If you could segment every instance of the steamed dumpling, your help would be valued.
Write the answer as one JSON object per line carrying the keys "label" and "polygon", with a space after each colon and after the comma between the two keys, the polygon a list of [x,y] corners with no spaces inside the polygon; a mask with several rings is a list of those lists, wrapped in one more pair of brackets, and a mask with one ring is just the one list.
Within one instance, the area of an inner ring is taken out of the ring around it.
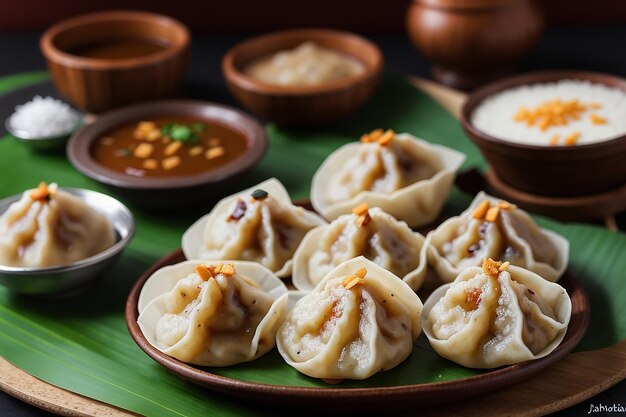
{"label": "steamed dumpling", "polygon": [[281,277],[288,276],[291,272],[292,258],[299,244],[308,231],[326,222],[314,213],[294,205],[284,187],[274,178],[249,189],[220,201],[208,215],[195,223],[183,237],[183,249],[187,258],[248,260],[260,263]]}
{"label": "steamed dumpling", "polygon": [[394,138],[394,131],[387,131],[379,138],[370,134],[363,138],[359,147],[353,157],[347,160],[340,170],[333,174],[327,192],[326,200],[330,203],[337,203],[353,197],[363,191],[368,191],[384,193],[391,193],[416,182],[431,178],[436,172],[442,168],[441,162],[434,157],[434,152],[423,150],[417,153],[411,145],[410,139]]}
{"label": "steamed dumpling", "polygon": [[413,342],[421,333],[420,320],[422,304],[418,296],[399,278],[363,257],[358,257],[344,263],[329,272],[313,291],[299,300],[287,316],[277,335],[277,348],[287,363],[308,376],[325,379],[364,379],[380,371],[394,368],[409,356],[413,348]]}
{"label": "steamed dumpling", "polygon": [[8,266],[25,267],[45,267],[71,264],[95,255],[113,246],[115,242],[114,228],[106,217],[92,208],[77,196],[57,188],[56,184],[41,183],[37,189],[25,191],[21,199],[11,205],[7,211],[0,217],[0,264]]}
{"label": "steamed dumpling", "polygon": [[[248,263],[237,267],[235,263],[201,264],[197,261],[192,261],[195,265],[195,271],[179,279],[171,290],[156,297],[140,312],[138,323],[148,341],[164,353],[185,362],[203,366],[226,366],[253,360],[266,353],[274,347],[276,332],[283,320],[287,309],[287,289],[282,285],[274,294],[282,294],[277,298],[263,289],[255,279],[240,273],[239,268],[255,274],[267,275],[271,273],[259,265]],[[189,268],[189,262],[174,269],[174,275]]]}
{"label": "steamed dumpling", "polygon": [[366,203],[373,207],[379,207],[396,218],[405,221],[410,227],[416,227],[433,221],[438,214],[447,196],[457,171],[465,158],[463,154],[443,146],[431,144],[407,134],[396,134],[390,130],[384,132],[379,129],[363,136],[361,142],[348,144],[333,152],[318,169],[312,181],[311,200],[313,207],[329,221],[343,214],[348,214],[352,208],[362,203]]}
{"label": "steamed dumpling", "polygon": [[517,363],[546,356],[556,348],[565,336],[571,313],[571,301],[565,290],[557,284],[547,281],[538,275],[525,269],[485,259],[482,267],[469,267],[462,272],[453,283],[442,286],[433,293],[425,303],[422,325],[433,349],[442,356],[466,367],[479,368],[493,368]]}
{"label": "steamed dumpling", "polygon": [[557,281],[565,271],[568,262],[569,244],[567,240],[559,235],[550,231],[540,229],[526,212],[509,203],[496,199],[481,192],[476,197],[468,209],[459,216],[448,219],[435,230],[427,235],[426,243],[429,248],[429,263],[433,265],[440,279],[449,283],[464,269],[471,266],[480,266],[483,258],[499,259],[530,270],[550,281]]}
{"label": "steamed dumpling", "polygon": [[307,234],[294,256],[293,280],[294,286],[300,290],[312,290],[328,272],[343,262],[361,255],[403,279],[415,291],[421,286],[426,270],[426,253],[422,250],[425,238],[420,234],[411,230],[405,222],[399,221],[379,208],[369,208],[364,204],[353,209],[353,213],[341,216],[329,224],[317,227]]}

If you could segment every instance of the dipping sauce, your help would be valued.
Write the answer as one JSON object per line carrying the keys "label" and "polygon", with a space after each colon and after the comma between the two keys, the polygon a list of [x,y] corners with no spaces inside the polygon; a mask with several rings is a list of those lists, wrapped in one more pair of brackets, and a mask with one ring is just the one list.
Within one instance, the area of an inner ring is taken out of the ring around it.
{"label": "dipping sauce", "polygon": [[163,177],[196,175],[219,167],[242,156],[248,147],[247,139],[241,134],[215,123],[195,118],[183,117],[156,117],[149,120],[131,122],[111,130],[95,141],[91,151],[96,161],[112,170],[137,177]]}
{"label": "dipping sauce", "polygon": [[564,79],[557,82],[526,85],[505,90],[488,97],[476,108],[471,117],[472,124],[480,130],[499,139],[524,144],[550,146],[569,146],[610,140],[626,134],[626,92],[620,89],[581,80],[572,80]]}
{"label": "dipping sauce", "polygon": [[68,51],[70,54],[86,58],[99,59],[124,59],[140,57],[153,54],[165,50],[169,45],[164,42],[152,39],[138,39],[134,38],[128,39],[120,38],[122,39],[110,39],[87,43],[79,46]]}
{"label": "dipping sauce", "polygon": [[281,51],[253,62],[243,70],[247,75],[257,80],[271,84],[285,86],[316,85],[338,80],[358,75],[365,71],[364,65],[355,58],[327,48],[322,47],[312,42],[306,42],[292,50]]}

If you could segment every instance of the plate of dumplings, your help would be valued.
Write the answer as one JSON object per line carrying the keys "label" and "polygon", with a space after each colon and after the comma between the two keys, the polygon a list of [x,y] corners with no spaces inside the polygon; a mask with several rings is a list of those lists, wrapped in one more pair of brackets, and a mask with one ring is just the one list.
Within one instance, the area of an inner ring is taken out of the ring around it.
{"label": "plate of dumplings", "polygon": [[[440,149],[410,135],[376,131],[330,155],[313,179],[311,204],[294,204],[282,183],[273,178],[227,197],[187,229],[181,240],[182,249],[160,259],[138,280],[127,299],[126,320],[133,339],[148,356],[181,378],[217,391],[262,402],[318,409],[377,411],[435,405],[488,393],[514,384],[537,373],[567,355],[583,337],[589,321],[589,305],[585,292],[567,269],[569,245],[563,237],[539,227],[527,213],[514,205],[480,192],[463,214],[440,221],[439,213],[463,158],[452,150]],[[336,178],[324,186],[319,178],[331,178],[333,172]],[[328,192],[344,197],[329,200]]]}

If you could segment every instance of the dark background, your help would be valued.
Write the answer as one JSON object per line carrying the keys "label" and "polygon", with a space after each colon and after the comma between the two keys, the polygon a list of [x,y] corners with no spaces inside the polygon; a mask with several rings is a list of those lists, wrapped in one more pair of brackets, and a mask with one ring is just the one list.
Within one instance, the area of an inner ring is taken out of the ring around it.
{"label": "dark background", "polygon": [[[68,17],[92,11],[108,9],[141,9],[166,14],[184,22],[192,29],[208,33],[226,33],[255,32],[305,26],[322,26],[375,34],[404,34],[404,13],[411,0],[231,0],[224,1],[206,0],[177,0],[173,1],[141,0],[3,0],[0,15],[0,30],[42,30],[53,23]],[[579,25],[621,23],[626,22],[626,0],[540,0],[550,24],[572,24]]]}

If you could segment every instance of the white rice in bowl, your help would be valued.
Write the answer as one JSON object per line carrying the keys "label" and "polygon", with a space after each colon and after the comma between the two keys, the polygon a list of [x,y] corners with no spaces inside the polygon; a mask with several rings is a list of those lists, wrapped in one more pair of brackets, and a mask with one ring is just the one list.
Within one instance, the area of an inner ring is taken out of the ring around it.
{"label": "white rice in bowl", "polygon": [[479,130],[494,137],[511,142],[534,145],[555,146],[563,146],[592,143],[610,140],[626,134],[626,92],[620,89],[581,80],[564,79],[556,82],[525,85],[505,90],[488,97],[480,103],[471,116],[471,123]]}

